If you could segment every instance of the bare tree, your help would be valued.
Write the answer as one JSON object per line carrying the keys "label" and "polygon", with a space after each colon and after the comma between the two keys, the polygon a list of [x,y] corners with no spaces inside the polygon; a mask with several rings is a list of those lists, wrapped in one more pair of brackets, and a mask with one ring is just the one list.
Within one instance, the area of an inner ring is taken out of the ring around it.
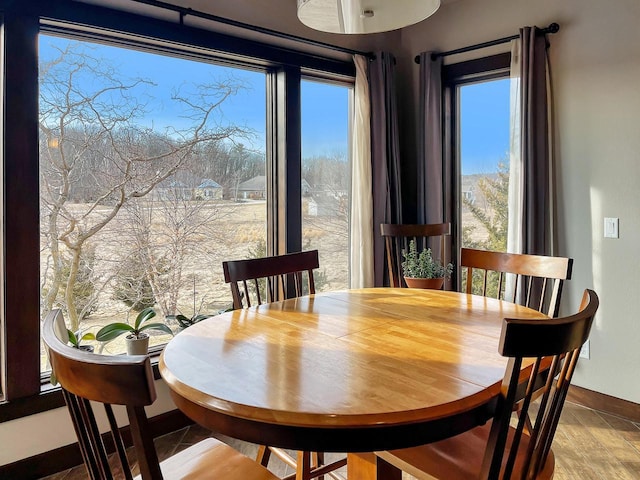
{"label": "bare tree", "polygon": [[[146,280],[150,286],[155,300],[165,316],[179,313],[179,301],[185,288],[191,288],[195,280],[184,272],[197,270],[199,254],[203,253],[209,240],[216,235],[217,225],[225,217],[233,214],[233,207],[223,206],[215,200],[196,200],[194,189],[163,188],[160,196],[154,196],[150,199],[137,199],[126,206],[126,220],[127,230],[135,247],[134,253],[140,260],[139,265],[143,266]],[[207,268],[202,268],[204,277],[207,272]],[[186,195],[187,190],[191,195]]]}
{"label": "bare tree", "polygon": [[[348,265],[349,243],[349,200],[350,166],[345,153],[335,152],[331,154],[304,158],[302,176],[304,181],[308,182],[309,192],[305,192],[303,183],[303,234],[304,240],[303,249],[319,248],[321,257],[321,266],[324,258],[330,258],[342,265]],[[316,273],[316,287],[318,291],[324,288],[344,288],[347,284],[348,270],[344,268],[332,269],[328,275],[324,269]]]}
{"label": "bare tree", "polygon": [[473,201],[467,198],[463,198],[463,207],[468,209],[476,223],[481,229],[483,239],[474,239],[472,235],[476,226],[472,225],[463,226],[463,246],[505,252],[507,247],[508,221],[509,166],[507,161],[500,161],[497,167],[497,173],[481,176],[477,182],[478,194],[483,202]]}
{"label": "bare tree", "polygon": [[113,221],[124,206],[133,200],[145,197],[160,183],[172,175],[197,154],[200,146],[210,142],[231,141],[248,133],[246,129],[222,123],[221,105],[244,86],[229,79],[197,87],[191,92],[174,92],[171,99],[182,110],[181,123],[185,128],[167,128],[159,132],[148,119],[153,101],[153,83],[147,80],[124,78],[115,67],[95,55],[91,48],[78,42],[70,42],[67,48],[59,50],[56,58],[40,66],[41,208],[45,217],[42,232],[50,252],[49,272],[42,309],[49,311],[62,295],[72,329],[78,329],[80,318],[73,287],[78,280],[79,270],[88,242]]}

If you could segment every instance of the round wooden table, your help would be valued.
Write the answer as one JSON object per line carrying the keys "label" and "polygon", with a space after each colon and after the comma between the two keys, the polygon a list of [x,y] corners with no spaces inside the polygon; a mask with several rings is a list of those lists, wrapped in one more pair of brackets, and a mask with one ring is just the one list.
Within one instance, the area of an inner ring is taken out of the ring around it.
{"label": "round wooden table", "polygon": [[373,288],[323,293],[226,313],[195,324],[175,336],[165,348],[160,360],[160,371],[178,408],[199,424],[218,432],[250,442],[300,450],[339,452],[362,452],[409,447],[438,440],[484,423],[491,415],[504,373],[506,361],[497,351],[502,319],[506,317],[548,318],[539,312],[510,303],[483,297],[444,291],[391,288]]}

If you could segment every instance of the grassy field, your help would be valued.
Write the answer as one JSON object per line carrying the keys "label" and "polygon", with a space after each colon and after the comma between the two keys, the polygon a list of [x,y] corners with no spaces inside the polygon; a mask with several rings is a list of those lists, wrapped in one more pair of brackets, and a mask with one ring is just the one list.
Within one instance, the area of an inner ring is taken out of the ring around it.
{"label": "grassy field", "polygon": [[[212,314],[231,306],[230,286],[223,281],[222,261],[249,258],[256,255],[259,246],[266,238],[266,202],[257,200],[238,203],[230,201],[219,200],[198,205],[199,225],[190,230],[188,242],[184,244],[182,280],[179,287],[178,312],[190,317],[195,313]],[[95,239],[96,255],[95,270],[100,283],[96,285],[100,290],[96,311],[82,321],[81,328],[94,332],[109,322],[133,320],[136,314],[121,301],[114,299],[114,282],[113,271],[122,266],[123,260],[135,246],[125,216],[117,216]],[[320,268],[316,275],[319,290],[346,289],[348,280],[348,236],[346,219],[332,216],[315,216],[307,215],[306,201],[303,205],[303,250],[318,249],[320,257]],[[150,209],[151,222],[157,233],[152,241],[159,251],[165,251],[172,243],[171,232],[166,229],[166,212],[159,208]],[[97,345],[110,353],[124,352],[124,341],[122,337],[106,345]],[[165,343],[167,335],[152,336],[152,344]],[[47,250],[43,247],[42,270],[46,272]],[[161,309],[156,305],[157,317],[162,317]],[[177,330],[178,324],[169,322],[172,329]]]}

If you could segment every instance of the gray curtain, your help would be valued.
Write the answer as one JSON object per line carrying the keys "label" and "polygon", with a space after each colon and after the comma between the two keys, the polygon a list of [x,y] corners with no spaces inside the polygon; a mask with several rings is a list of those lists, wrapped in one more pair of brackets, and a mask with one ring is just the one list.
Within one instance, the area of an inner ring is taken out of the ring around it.
{"label": "gray curtain", "polygon": [[442,223],[444,218],[443,187],[443,145],[442,134],[443,130],[442,121],[442,91],[441,78],[442,58],[431,59],[431,52],[421,52],[420,57],[419,112],[418,131],[418,163],[417,176],[418,180],[417,197],[417,223]]}
{"label": "gray curtain", "polygon": [[387,52],[378,52],[370,67],[371,119],[372,188],[373,192],[374,263],[375,286],[385,285],[386,269],[384,242],[380,234],[380,223],[401,223],[401,194],[399,160],[399,148],[395,70],[395,58]]}
{"label": "gray curtain", "polygon": [[[451,184],[451,167],[445,167],[443,144],[443,102],[441,73],[442,67],[442,57],[432,59],[431,52],[421,52],[420,57],[418,142],[417,185],[417,223],[425,224],[450,222],[452,207],[444,207],[448,204],[444,200],[445,194]],[[441,252],[441,241],[436,238],[430,238],[428,246],[432,249],[435,258],[440,258],[447,262],[451,261],[451,237],[446,237],[445,242],[445,252]]]}
{"label": "gray curtain", "polygon": [[545,36],[537,32],[537,27],[525,27],[520,30],[521,52],[521,147],[523,203],[522,222],[522,253],[537,254],[552,254],[552,237],[553,213],[551,176],[552,172],[550,147],[548,90],[547,77],[547,41]]}

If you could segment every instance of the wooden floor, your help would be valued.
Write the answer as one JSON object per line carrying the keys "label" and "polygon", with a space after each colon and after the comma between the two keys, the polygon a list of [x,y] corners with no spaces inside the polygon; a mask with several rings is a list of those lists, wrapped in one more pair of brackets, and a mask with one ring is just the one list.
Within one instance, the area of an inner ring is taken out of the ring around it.
{"label": "wooden floor", "polygon": [[[553,445],[556,461],[555,480],[619,480],[640,480],[640,425],[614,416],[572,404],[566,402],[562,415],[560,424]],[[200,440],[210,433],[200,427],[192,426],[156,439],[156,446],[159,456],[163,458]],[[83,466],[75,468],[46,478],[46,480],[84,480],[88,478]],[[250,456],[255,454],[256,446],[228,438],[222,439]],[[280,476],[292,472],[286,465],[276,463],[276,458],[268,467]]]}

